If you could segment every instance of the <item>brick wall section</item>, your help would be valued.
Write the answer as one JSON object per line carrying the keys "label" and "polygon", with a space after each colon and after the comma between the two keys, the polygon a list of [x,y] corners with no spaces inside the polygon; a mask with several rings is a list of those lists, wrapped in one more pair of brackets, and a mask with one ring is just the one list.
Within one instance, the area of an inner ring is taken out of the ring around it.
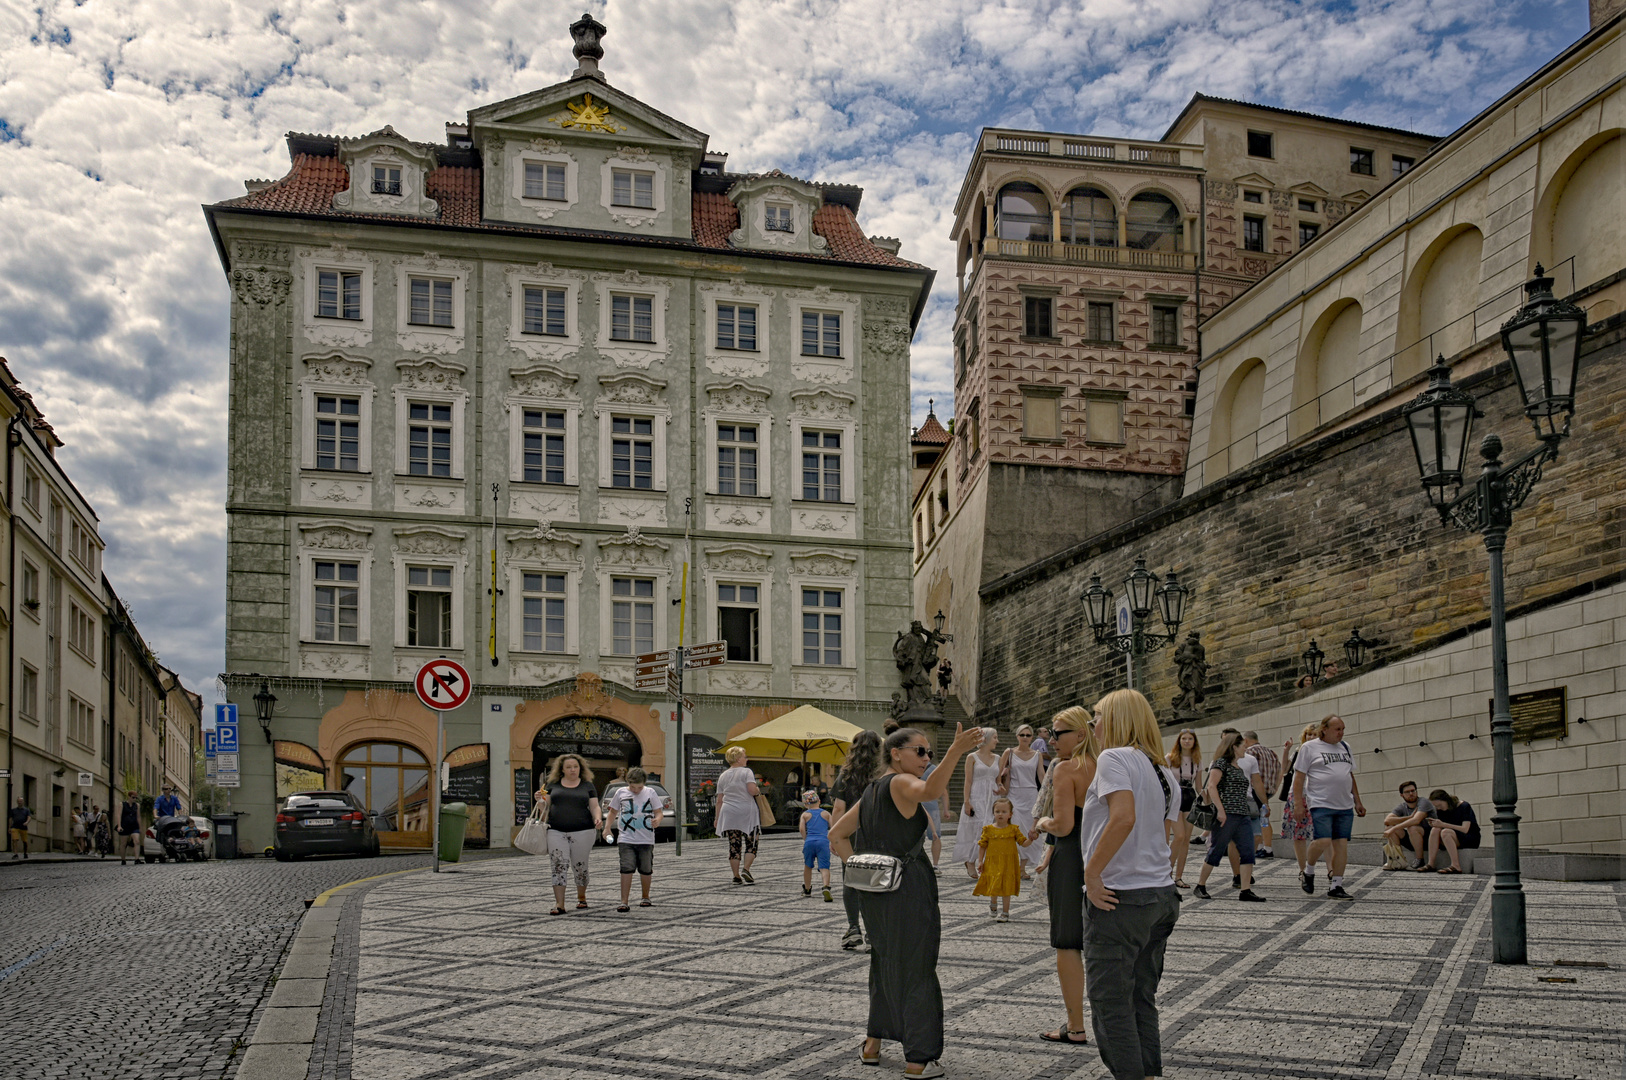
{"label": "brick wall section", "polygon": [[[1294,699],[1301,653],[1314,637],[1333,661],[1353,626],[1390,644],[1377,658],[1386,663],[1442,645],[1487,624],[1486,556],[1480,537],[1442,527],[1420,490],[1413,453],[1398,409],[1256,465],[1148,515],[985,586],[979,719],[1003,728],[1041,718],[1122,684],[1123,661],[1092,641],[1079,597],[1094,570],[1115,588],[1140,553],[1155,571],[1178,570],[1193,591],[1184,628],[1201,631],[1213,672],[1208,703],[1210,721],[1245,717]],[[1508,607],[1515,616],[1619,577],[1626,563],[1621,523],[1626,484],[1621,458],[1621,414],[1626,411],[1626,320],[1615,318],[1594,333],[1582,362],[1580,410],[1562,456],[1515,518],[1506,553]],[[1509,460],[1534,444],[1506,362],[1461,384],[1474,392],[1484,413],[1475,436],[1497,431],[1509,443]],[[1171,649],[1148,658],[1137,679],[1166,719],[1176,684]]]}

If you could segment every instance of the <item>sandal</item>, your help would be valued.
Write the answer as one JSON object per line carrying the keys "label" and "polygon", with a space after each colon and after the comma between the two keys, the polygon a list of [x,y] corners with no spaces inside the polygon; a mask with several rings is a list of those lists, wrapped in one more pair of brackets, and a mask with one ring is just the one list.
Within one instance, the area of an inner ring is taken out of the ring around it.
{"label": "sandal", "polygon": [[[1042,1040],[1055,1043],[1060,1043],[1077,1046],[1083,1046],[1088,1045],[1087,1031],[1081,1029],[1077,1030],[1065,1027],[1055,1032],[1041,1032],[1039,1036]],[[1074,1035],[1083,1037],[1075,1040]]]}
{"label": "sandal", "polygon": [[[1429,864],[1422,864],[1415,868],[1416,872],[1429,873],[1436,872],[1434,867]],[[1445,871],[1437,871],[1440,872],[1447,872]]]}
{"label": "sandal", "polygon": [[586,901],[579,901],[576,905],[576,909],[579,910],[587,909],[589,906]]}
{"label": "sandal", "polygon": [[863,1044],[861,1044],[860,1053],[860,1063],[867,1066],[879,1066],[881,1062],[881,1058],[879,1050],[874,1057],[868,1057],[864,1055]]}
{"label": "sandal", "polygon": [[652,901],[648,899],[642,899],[639,905],[641,907],[647,908],[653,906]]}
{"label": "sandal", "polygon": [[1458,874],[1462,873],[1459,867],[1449,866],[1447,867],[1435,871],[1440,874]]}
{"label": "sandal", "polygon": [[616,912],[622,913],[626,913],[630,911],[630,906],[626,905],[621,905],[616,908]]}
{"label": "sandal", "polygon": [[1180,889],[1188,889],[1191,887],[1181,878],[1176,878],[1174,882],[1175,886]]}
{"label": "sandal", "polygon": [[564,915],[566,912],[563,907],[555,907],[549,911],[548,915],[555,916]]}

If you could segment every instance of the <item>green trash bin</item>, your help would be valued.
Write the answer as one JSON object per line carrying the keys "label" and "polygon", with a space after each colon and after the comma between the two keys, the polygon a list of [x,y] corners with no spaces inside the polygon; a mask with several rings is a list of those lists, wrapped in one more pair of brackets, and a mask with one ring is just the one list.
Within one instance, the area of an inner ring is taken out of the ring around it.
{"label": "green trash bin", "polygon": [[461,802],[445,803],[440,807],[439,860],[447,862],[460,862],[468,818],[468,806]]}

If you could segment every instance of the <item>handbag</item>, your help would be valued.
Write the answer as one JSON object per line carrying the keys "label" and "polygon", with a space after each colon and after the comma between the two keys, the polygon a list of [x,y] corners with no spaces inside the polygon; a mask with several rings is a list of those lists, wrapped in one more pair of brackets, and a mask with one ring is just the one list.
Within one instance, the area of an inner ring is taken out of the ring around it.
{"label": "handbag", "polygon": [[1186,820],[1196,828],[1202,831],[1211,832],[1217,827],[1217,813],[1214,808],[1200,792],[1198,800],[1186,816]]}
{"label": "handbag", "polygon": [[894,892],[902,882],[904,861],[894,856],[876,853],[864,853],[850,856],[843,865],[843,886],[863,892]]}
{"label": "handbag", "polygon": [[549,855],[549,830],[544,815],[539,815],[541,807],[534,808],[514,840],[514,846],[532,855]]}

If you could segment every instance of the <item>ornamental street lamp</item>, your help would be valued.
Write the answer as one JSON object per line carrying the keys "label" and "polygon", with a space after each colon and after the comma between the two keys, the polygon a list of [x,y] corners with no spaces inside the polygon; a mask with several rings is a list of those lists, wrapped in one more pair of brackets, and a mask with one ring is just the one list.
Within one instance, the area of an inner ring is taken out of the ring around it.
{"label": "ornamental street lamp", "polygon": [[1350,638],[1345,641],[1343,645],[1348,663],[1352,669],[1362,666],[1366,660],[1368,650],[1384,645],[1387,641],[1378,641],[1361,637],[1360,628],[1356,627],[1352,631]]}
{"label": "ornamental street lamp", "polygon": [[[1124,578],[1123,587],[1130,605],[1131,625],[1129,633],[1119,633],[1114,624],[1116,613],[1112,591],[1104,587],[1099,573],[1093,574],[1082,598],[1096,642],[1138,659],[1176,640],[1189,589],[1178,581],[1176,573],[1169,572],[1162,583],[1146,567],[1146,558],[1142,556],[1136,559],[1134,569]],[[1148,628],[1147,623],[1154,610],[1158,612],[1166,632],[1158,633]],[[1133,689],[1135,664],[1130,665],[1130,682]]]}
{"label": "ornamental street lamp", "polygon": [[1445,524],[1482,534],[1489,559],[1491,654],[1493,674],[1493,712],[1492,717],[1495,878],[1492,901],[1493,961],[1504,964],[1527,963],[1526,911],[1520,876],[1516,777],[1513,758],[1505,616],[1503,553],[1513,512],[1522,505],[1570,431],[1580,347],[1586,321],[1583,309],[1552,297],[1552,281],[1537,264],[1535,278],[1526,285],[1527,302],[1501,329],[1502,344],[1510,359],[1526,413],[1542,443],[1507,466],[1501,462],[1502,439],[1488,434],[1481,443],[1482,472],[1471,488],[1461,491],[1463,463],[1475,413],[1472,396],[1451,387],[1450,370],[1441,356],[1430,370],[1430,385],[1405,410],[1424,489]]}
{"label": "ornamental street lamp", "polygon": [[1324,670],[1325,653],[1318,648],[1316,641],[1312,639],[1309,646],[1301,655],[1305,670],[1311,685],[1322,679]]}
{"label": "ornamental street lamp", "polygon": [[253,698],[257,718],[268,744],[273,741],[270,727],[277,699],[269,690],[268,683],[262,681],[261,689]]}

